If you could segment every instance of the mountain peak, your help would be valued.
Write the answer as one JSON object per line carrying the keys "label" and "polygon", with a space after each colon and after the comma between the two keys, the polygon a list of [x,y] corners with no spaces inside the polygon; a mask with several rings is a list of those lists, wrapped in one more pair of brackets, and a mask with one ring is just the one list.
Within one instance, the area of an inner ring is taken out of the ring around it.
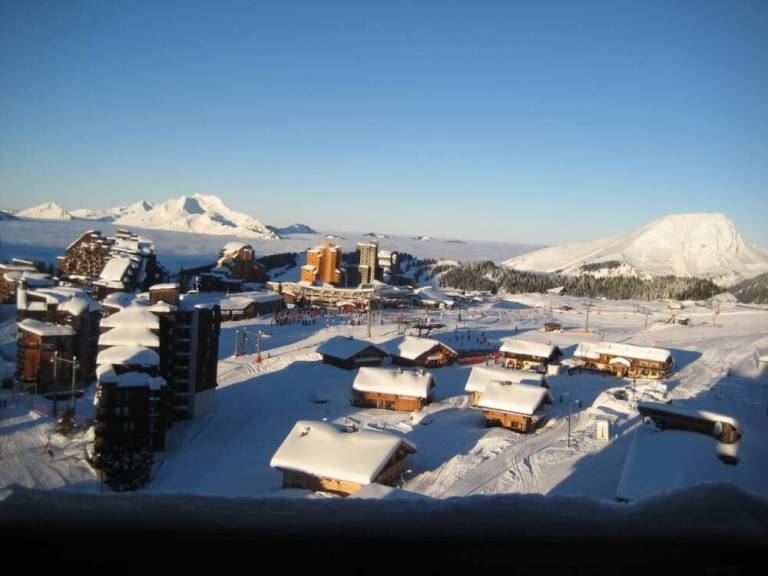
{"label": "mountain peak", "polygon": [[57,204],[49,201],[19,212],[17,216],[25,218],[63,220],[70,220],[74,217]]}
{"label": "mountain peak", "polygon": [[586,272],[605,275],[667,275],[705,277],[727,284],[768,271],[768,256],[745,241],[730,218],[721,213],[668,214],[637,229],[617,236],[547,248],[508,260],[503,264],[517,269],[524,270],[578,274]]}

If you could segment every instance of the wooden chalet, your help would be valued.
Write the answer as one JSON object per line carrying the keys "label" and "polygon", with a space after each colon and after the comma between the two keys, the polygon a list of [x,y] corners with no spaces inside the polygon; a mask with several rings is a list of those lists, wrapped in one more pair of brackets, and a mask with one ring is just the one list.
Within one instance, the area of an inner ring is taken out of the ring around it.
{"label": "wooden chalet", "polygon": [[665,349],[644,347],[620,343],[600,342],[582,343],[578,345],[574,353],[573,357],[583,369],[591,370],[613,374],[617,377],[644,378],[660,379],[669,376],[673,369],[673,358],[671,352]]}
{"label": "wooden chalet", "polygon": [[388,355],[385,350],[369,341],[342,336],[336,336],[326,341],[318,347],[317,352],[322,355],[322,362],[349,370],[365,366],[379,366]]}
{"label": "wooden chalet", "polygon": [[264,291],[260,292],[245,292],[223,298],[218,302],[221,309],[222,320],[239,320],[255,318],[261,314],[273,313],[285,308],[285,304],[281,295],[275,292]]}
{"label": "wooden chalet", "polygon": [[29,288],[42,288],[55,286],[56,282],[49,274],[38,272],[31,263],[14,259],[13,264],[8,264],[0,263],[0,300],[5,303],[12,302],[17,292],[17,287],[23,283]]}
{"label": "wooden chalet", "polygon": [[487,426],[501,426],[518,432],[527,433],[533,430],[544,421],[543,405],[553,401],[548,390],[541,386],[525,384],[507,384],[496,381],[491,381],[486,384],[480,395],[480,399],[477,405],[483,412]]}
{"label": "wooden chalet", "polygon": [[548,388],[547,381],[543,375],[528,371],[524,371],[488,366],[474,366],[471,370],[464,390],[469,393],[471,397],[471,406],[477,406],[482,393],[489,382],[498,382],[506,384],[526,384]]}
{"label": "wooden chalet", "polygon": [[283,472],[283,488],[295,488],[332,493],[343,496],[351,494],[372,483],[394,486],[399,484],[406,469],[406,457],[416,452],[416,447],[412,442],[394,434],[343,428],[326,422],[298,421],[272,457],[270,466]]}
{"label": "wooden chalet", "polygon": [[544,331],[547,332],[562,332],[563,328],[561,324],[560,323],[552,322],[548,322],[544,324]]}
{"label": "wooden chalet", "polygon": [[400,369],[361,367],[353,383],[353,405],[357,406],[410,412],[420,410],[433,401],[436,384],[432,374],[423,370],[411,371]]}
{"label": "wooden chalet", "polygon": [[737,420],[728,416],[708,411],[694,409],[676,405],[659,403],[642,402],[637,405],[642,418],[649,418],[662,430],[670,429],[683,430],[702,434],[716,438],[720,442],[731,445],[741,439],[741,428]]}
{"label": "wooden chalet", "polygon": [[441,367],[453,363],[459,357],[456,351],[439,341],[427,338],[421,338],[410,336],[406,336],[397,339],[387,344],[387,349],[391,356],[394,364],[405,366]]}
{"label": "wooden chalet", "polygon": [[54,358],[56,354],[64,359],[71,360],[73,356],[75,332],[72,327],[27,318],[17,324],[17,348],[16,377],[21,382],[23,391],[41,394],[56,391],[71,381],[71,365],[64,363],[57,367],[54,374]]}
{"label": "wooden chalet", "polygon": [[563,354],[559,347],[555,345],[519,339],[511,339],[505,341],[500,350],[504,357],[503,365],[507,368],[512,368],[522,370],[528,370],[536,372],[545,373],[548,371],[550,365],[558,365]]}

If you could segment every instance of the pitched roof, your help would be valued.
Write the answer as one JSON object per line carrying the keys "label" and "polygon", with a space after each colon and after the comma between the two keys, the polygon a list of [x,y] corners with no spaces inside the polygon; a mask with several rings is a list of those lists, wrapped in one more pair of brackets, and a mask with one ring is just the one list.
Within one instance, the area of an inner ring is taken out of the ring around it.
{"label": "pitched roof", "polygon": [[97,377],[100,383],[115,384],[119,387],[140,387],[145,386],[156,391],[166,385],[166,381],[163,377],[157,376],[151,376],[150,374],[143,372],[132,371],[120,374],[116,373],[112,365],[107,364],[97,367]]}
{"label": "pitched roof", "polygon": [[291,430],[270,461],[271,467],[362,484],[369,484],[376,478],[399,447],[404,445],[411,451],[416,452],[416,446],[408,440],[394,434],[364,430],[355,432],[345,432],[339,427],[325,422],[309,421],[298,421]]}
{"label": "pitched roof", "polygon": [[550,358],[554,354],[561,351],[556,345],[546,344],[532,341],[517,339],[505,340],[499,351],[508,353],[545,358]]}
{"label": "pitched roof", "polygon": [[489,381],[490,382],[523,383],[537,386],[541,386],[544,380],[543,375],[527,371],[481,366],[474,366],[471,370],[465,388],[466,392],[482,392]]}
{"label": "pitched roof", "polygon": [[422,373],[410,370],[383,368],[361,367],[353,383],[353,389],[362,392],[372,392],[419,398],[428,398],[430,384],[434,382],[432,374],[428,372]]}
{"label": "pitched roof", "polygon": [[110,328],[130,325],[139,326],[146,329],[159,329],[160,325],[159,317],[155,314],[147,306],[132,305],[101,320],[100,326]]}
{"label": "pitched roof", "polygon": [[454,354],[457,352],[438,340],[408,336],[404,336],[391,341],[386,344],[386,348],[392,356],[398,356],[410,360],[414,360],[429,352],[439,346],[444,347]]}
{"label": "pitched roof", "polygon": [[133,324],[127,323],[111,329],[101,334],[98,341],[99,346],[116,346],[137,345],[157,348],[160,344],[159,336],[151,331],[148,327],[138,324]]}
{"label": "pitched roof", "polygon": [[17,327],[23,330],[43,337],[54,336],[70,336],[75,334],[75,330],[71,326],[39,321],[34,319],[27,318],[18,323]]}
{"label": "pitched roof", "polygon": [[386,351],[377,345],[369,341],[350,337],[340,336],[336,336],[324,342],[317,348],[317,353],[344,360],[349,359],[365,349],[371,347],[387,355]]}
{"label": "pitched roof", "polygon": [[159,365],[159,356],[157,352],[151,349],[138,345],[118,345],[106,349],[100,352],[97,357],[97,364],[124,365],[135,365],[152,366]]}
{"label": "pitched roof", "polygon": [[487,383],[481,394],[477,407],[529,415],[533,415],[547,397],[551,398],[548,390],[544,387],[526,384],[506,384],[493,381]]}
{"label": "pitched roof", "polygon": [[647,360],[659,362],[666,362],[671,356],[671,352],[665,349],[648,347],[637,346],[628,344],[607,342],[586,342],[578,345],[573,354],[574,358],[598,359],[603,354],[628,358]]}

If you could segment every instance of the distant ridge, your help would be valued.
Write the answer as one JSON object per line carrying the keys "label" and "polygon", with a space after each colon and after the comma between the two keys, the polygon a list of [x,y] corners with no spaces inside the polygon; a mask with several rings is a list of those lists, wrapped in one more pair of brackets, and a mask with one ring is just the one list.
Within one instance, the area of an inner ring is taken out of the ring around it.
{"label": "distant ridge", "polygon": [[547,248],[525,254],[505,261],[503,265],[522,271],[557,272],[569,275],[590,274],[601,276],[653,276],[666,275],[707,278],[725,287],[768,271],[768,255],[745,241],[729,218],[721,213],[669,214],[638,229],[620,235]]}

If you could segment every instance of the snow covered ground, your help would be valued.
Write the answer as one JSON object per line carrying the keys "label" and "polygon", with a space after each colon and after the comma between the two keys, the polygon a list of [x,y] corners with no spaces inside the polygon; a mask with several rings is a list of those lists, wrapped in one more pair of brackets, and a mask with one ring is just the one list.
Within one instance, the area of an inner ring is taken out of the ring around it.
{"label": "snow covered ground", "polygon": [[[268,466],[273,454],[297,420],[321,420],[402,434],[418,446],[418,452],[410,457],[404,490],[435,498],[514,493],[585,496],[613,501],[633,434],[640,424],[636,402],[655,400],[727,414],[741,422],[743,438],[739,443],[740,462],[724,473],[727,481],[748,491],[768,497],[768,449],[764,441],[768,434],[768,369],[758,358],[768,350],[768,310],[732,304],[721,308],[717,317],[706,307],[687,302],[679,315],[690,318],[691,326],[665,323],[671,315],[666,303],[643,303],[654,312],[650,317],[635,312],[635,301],[594,301],[589,313],[590,334],[584,334],[585,308],[583,299],[529,294],[484,303],[460,312],[409,312],[412,317],[430,316],[447,326],[431,336],[457,349],[490,347],[501,338],[516,336],[561,346],[568,358],[578,342],[601,339],[670,348],[677,364],[674,375],[664,382],[620,380],[589,373],[548,377],[555,403],[546,407],[549,422],[533,434],[524,435],[500,428],[485,428],[481,412],[471,408],[464,389],[471,367],[459,365],[432,370],[437,383],[436,401],[418,414],[351,407],[350,392],[355,373],[322,364],[315,348],[333,335],[367,336],[368,326],[351,326],[345,316],[317,320],[316,324],[271,325],[269,317],[222,325],[217,410],[194,421],[176,423],[168,433],[167,449],[146,492],[230,496],[304,497],[302,491],[280,491],[281,474]],[[27,396],[0,411],[0,492],[13,484],[35,488],[99,491],[98,477],[82,459],[87,434],[70,441],[53,434],[54,461],[40,450],[53,430],[53,420],[32,410],[40,401]],[[723,463],[713,456],[711,463],[661,484],[670,489],[723,478]],[[267,332],[261,343],[262,362],[257,364],[255,353],[233,358],[235,330],[243,328]],[[384,313],[371,326],[373,342],[384,343],[397,337],[396,313]],[[613,438],[608,442],[595,439],[597,419],[609,420]],[[546,321],[561,322],[564,332],[546,333],[541,328]],[[93,390],[77,403],[78,414],[87,414]],[[624,389],[629,399],[616,399],[611,392]],[[664,460],[648,463],[664,474]],[[8,335],[8,321],[0,327],[0,334]]]}

